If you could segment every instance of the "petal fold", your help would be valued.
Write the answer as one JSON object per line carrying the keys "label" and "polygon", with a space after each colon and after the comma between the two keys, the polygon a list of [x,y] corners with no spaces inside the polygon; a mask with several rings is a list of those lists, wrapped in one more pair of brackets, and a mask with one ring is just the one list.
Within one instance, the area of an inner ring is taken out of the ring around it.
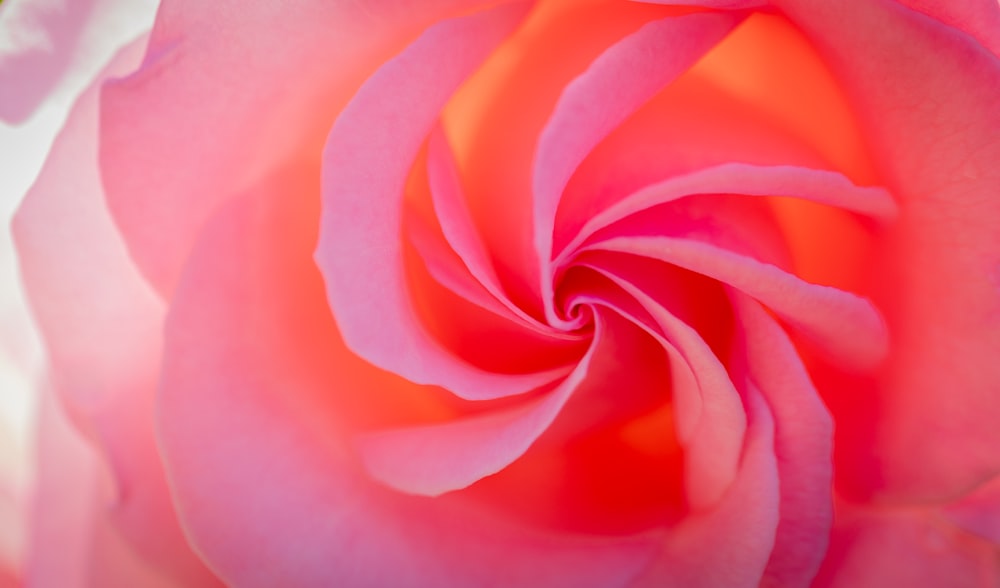
{"label": "petal fold", "polygon": [[122,534],[138,554],[187,586],[215,585],[214,577],[191,551],[176,520],[153,433],[152,406],[159,366],[164,305],[135,269],[106,209],[97,164],[99,81],[131,70],[139,61],[147,39],[142,38],[123,48],[74,107],[36,183],[30,190],[14,220],[13,231],[22,264],[22,275],[32,309],[47,345],[52,372],[52,383],[70,417],[86,438],[95,444],[113,472],[114,505],[103,513],[111,529]]}
{"label": "petal fold", "polygon": [[136,73],[107,85],[102,95],[101,167],[112,213],[142,273],[161,295],[170,295],[199,229],[217,206],[275,173],[289,158],[318,156],[335,118],[367,75],[435,21],[484,6],[477,0],[435,0],[414,4],[311,0],[281,6],[224,0],[208,3],[191,0],[162,0],[144,64]]}
{"label": "petal fold", "polygon": [[738,20],[732,16],[718,13],[704,13],[663,19],[646,25],[607,50],[591,64],[590,68],[566,87],[539,139],[534,164],[533,186],[534,204],[533,214],[535,246],[542,269],[542,294],[547,316],[551,324],[560,324],[560,319],[554,311],[551,278],[552,240],[560,197],[573,172],[595,145],[665,85],[680,75],[707,51],[732,30]]}
{"label": "petal fold", "polygon": [[382,392],[378,386],[350,377],[360,364],[377,372],[347,350],[331,347],[336,332],[326,304],[323,281],[311,257],[314,240],[313,211],[299,211],[284,195],[285,182],[274,182],[226,205],[207,225],[181,281],[167,326],[163,384],[158,399],[159,432],[178,508],[192,543],[227,584],[241,586],[398,586],[404,588],[457,585],[552,586],[562,588],[628,585],[653,555],[656,543],[647,537],[592,537],[545,533],[521,527],[463,503],[459,492],[430,499],[389,491],[369,478],[350,446],[356,425],[345,408],[358,401],[371,402]]}
{"label": "petal fold", "polygon": [[374,364],[418,383],[439,385],[466,399],[487,399],[530,391],[555,379],[555,373],[505,375],[484,371],[453,356],[429,335],[416,313],[405,282],[401,238],[403,189],[410,167],[442,108],[456,87],[520,21],[525,9],[520,5],[503,5],[493,10],[440,23],[376,73],[363,87],[332,128],[324,154],[323,209],[316,260],[326,279],[329,301],[346,342],[354,351]]}

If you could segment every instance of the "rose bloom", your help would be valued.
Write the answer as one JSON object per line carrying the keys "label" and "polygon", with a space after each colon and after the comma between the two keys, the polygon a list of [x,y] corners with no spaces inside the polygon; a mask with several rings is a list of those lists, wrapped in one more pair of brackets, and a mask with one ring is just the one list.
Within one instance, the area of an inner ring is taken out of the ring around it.
{"label": "rose bloom", "polygon": [[[705,0],[701,1],[545,0],[533,2],[306,0],[294,2],[162,0],[151,32],[124,45],[79,97],[13,223],[23,279],[48,352],[50,373],[41,410],[30,553],[18,575],[31,586],[638,586],[1000,586],[1000,5],[994,0]],[[2,70],[4,97],[20,115],[47,96],[39,77],[66,69],[75,44],[69,39],[29,66]],[[76,18],[53,18],[52,39],[78,34],[121,7],[109,0],[92,0]],[[5,47],[14,65],[32,58]]]}

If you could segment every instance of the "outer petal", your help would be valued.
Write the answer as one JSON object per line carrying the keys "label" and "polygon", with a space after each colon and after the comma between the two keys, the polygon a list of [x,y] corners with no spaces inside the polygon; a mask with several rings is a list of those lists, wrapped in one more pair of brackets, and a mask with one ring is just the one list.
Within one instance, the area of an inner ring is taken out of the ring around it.
{"label": "outer petal", "polygon": [[992,542],[1000,549],[1000,477],[996,477],[953,504],[947,506],[944,510],[945,516],[960,527],[985,539]]}
{"label": "outer petal", "polygon": [[435,0],[431,2],[368,2],[312,0],[287,4],[226,1],[166,0],[162,5],[143,67],[134,75],[106,87],[103,97],[101,160],[111,209],[141,270],[161,294],[172,291],[182,265],[201,225],[218,204],[273,172],[287,157],[299,152],[318,154],[335,117],[366,75],[426,26],[452,13],[475,9],[479,0]]}
{"label": "outer petal", "polygon": [[[15,218],[14,232],[21,259],[24,280],[36,318],[48,345],[54,386],[82,432],[105,452],[115,477],[115,502],[106,513],[143,556],[154,560],[187,585],[210,583],[212,579],[188,547],[174,516],[152,432],[152,397],[158,370],[163,307],[134,268],[104,206],[103,193],[97,171],[97,83],[78,101],[46,164]],[[145,45],[144,37],[130,44],[100,76],[99,81],[135,67]]]}
{"label": "outer petal", "polygon": [[943,22],[966,32],[974,37],[987,48],[1000,58],[1000,4],[994,0],[956,0],[945,2],[930,0],[900,0],[900,2]]}
{"label": "outer petal", "polygon": [[932,509],[867,509],[838,501],[836,505],[838,523],[832,536],[827,558],[814,585],[818,588],[877,588],[885,586],[919,586],[929,588],[980,588],[997,585],[1000,580],[1000,567],[994,546],[951,525]]}
{"label": "outer petal", "polygon": [[[843,82],[868,133],[879,174],[899,200],[901,215],[886,237],[883,250],[873,252],[875,303],[886,314],[894,351],[882,378],[878,401],[852,407],[869,415],[867,425],[877,430],[876,448],[863,448],[876,463],[883,480],[856,479],[855,491],[869,487],[912,498],[951,499],[1000,471],[1000,430],[994,425],[1000,416],[996,390],[1000,389],[1000,241],[1000,166],[1000,60],[964,35],[891,1],[837,2],[809,1],[781,3],[786,12],[815,42]],[[863,464],[866,455],[844,455],[844,463]]]}
{"label": "outer petal", "polygon": [[23,122],[44,102],[72,100],[94,77],[102,65],[123,42],[150,28],[157,0],[21,0],[0,6],[0,99],[0,120],[11,123]]}
{"label": "outer petal", "polygon": [[635,538],[594,540],[566,537],[554,538],[524,531],[458,506],[458,497],[414,498],[391,492],[369,480],[343,441],[349,431],[337,406],[360,395],[376,396],[380,390],[351,388],[342,374],[350,362],[365,363],[345,349],[331,346],[336,333],[326,304],[322,280],[310,258],[314,238],[311,211],[297,219],[279,189],[265,188],[222,209],[206,228],[178,290],[175,306],[168,322],[165,374],[159,402],[160,431],[174,490],[192,541],[228,584],[243,586],[481,586],[625,586],[650,557],[654,542]]}
{"label": "outer petal", "polygon": [[[924,13],[946,24],[967,32],[995,54],[1000,56],[1000,5],[994,0],[952,0],[947,2],[936,0],[897,0],[902,4]],[[669,4],[702,6],[721,9],[742,9],[763,7],[773,4],[780,5],[782,0],[670,0]],[[667,3],[666,0],[641,0],[646,2]]]}
{"label": "outer petal", "polygon": [[49,389],[43,389],[39,416],[38,469],[30,548],[24,571],[24,586],[55,586],[71,588],[144,586],[151,588],[165,588],[178,585],[169,581],[139,558],[114,527],[105,513],[113,493],[113,483],[101,458],[68,420],[61,406]]}

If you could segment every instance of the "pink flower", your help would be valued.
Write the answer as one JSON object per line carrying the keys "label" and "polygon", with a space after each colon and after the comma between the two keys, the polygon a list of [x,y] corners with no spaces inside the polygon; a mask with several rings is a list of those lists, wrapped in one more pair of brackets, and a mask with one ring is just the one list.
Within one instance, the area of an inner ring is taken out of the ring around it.
{"label": "pink flower", "polygon": [[[88,501],[74,503],[75,525],[39,508],[39,528],[68,529],[74,561],[93,562],[81,584],[287,586],[988,586],[1000,582],[1000,364],[1000,6],[991,0],[949,3],[799,0],[657,3],[609,1],[515,3],[257,2],[163,0],[151,36],[126,46],[77,103],[14,224],[26,285],[50,354],[52,382],[68,415],[109,467],[107,494],[95,493],[102,472],[88,469]],[[65,505],[66,488],[41,476],[39,501]]]}

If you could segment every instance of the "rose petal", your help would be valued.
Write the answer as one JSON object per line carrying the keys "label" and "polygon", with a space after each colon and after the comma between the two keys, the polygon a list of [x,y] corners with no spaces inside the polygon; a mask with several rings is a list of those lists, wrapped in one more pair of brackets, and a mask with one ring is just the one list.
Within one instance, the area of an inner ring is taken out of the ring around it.
{"label": "rose petal", "polygon": [[400,237],[403,187],[409,168],[445,101],[466,75],[518,23],[523,14],[522,6],[515,5],[438,24],[369,80],[338,120],[331,132],[324,156],[324,208],[316,260],[327,281],[328,298],[346,342],[359,354],[372,363],[418,383],[439,385],[466,399],[489,399],[528,391],[554,380],[555,373],[507,375],[484,371],[461,361],[432,338],[420,323],[405,284]]}
{"label": "rose petal", "polygon": [[619,2],[538,2],[519,29],[488,58],[452,97],[442,114],[442,122],[453,144],[467,193],[470,212],[492,258],[497,273],[511,298],[531,315],[543,320],[537,253],[533,243],[531,168],[538,138],[564,88],[610,46],[648,22],[672,14],[684,14],[690,10]]}
{"label": "rose petal", "polygon": [[728,163],[668,179],[641,189],[589,217],[578,225],[579,229],[568,241],[560,250],[557,260],[561,262],[598,230],[637,212],[693,194],[736,194],[750,196],[789,196],[836,207],[871,217],[883,223],[891,222],[898,214],[898,208],[889,193],[882,188],[857,186],[840,173],[792,166],[761,166],[739,163]]}
{"label": "rose petal", "polygon": [[814,41],[846,88],[868,137],[880,175],[899,203],[901,214],[884,241],[870,256],[877,290],[872,299],[886,315],[893,341],[892,355],[873,401],[852,407],[860,412],[857,421],[875,429],[877,440],[841,457],[845,463],[873,463],[871,468],[856,468],[860,472],[878,471],[880,476],[853,479],[853,493],[885,492],[898,498],[946,501],[996,474],[1000,467],[997,391],[1000,381],[1000,243],[1000,198],[1000,108],[1000,61],[968,37],[891,1],[835,3],[808,0],[781,4],[789,16]]}
{"label": "rose petal", "polygon": [[156,6],[156,0],[69,0],[55,1],[21,0],[17,2],[8,2],[0,8],[0,89],[0,120],[13,124],[25,121],[44,103],[72,101],[94,77],[103,65],[125,40],[131,39],[151,28]]}
{"label": "rose petal", "polygon": [[136,556],[135,552],[124,540],[107,515],[114,484],[102,458],[67,419],[58,399],[46,387],[40,400],[38,459],[30,548],[24,571],[24,585],[84,588],[92,586],[140,586],[154,588],[176,586]]}
{"label": "rose petal", "polygon": [[[423,262],[429,276],[442,286],[462,299],[504,320],[507,328],[530,336],[539,342],[549,344],[559,341],[578,341],[582,339],[579,335],[555,329],[538,321],[517,306],[501,291],[493,292],[474,276],[441,234],[432,227],[430,222],[414,214],[408,214],[405,222],[406,235]],[[452,317],[438,317],[448,320]]]}
{"label": "rose petal", "polygon": [[834,530],[827,558],[813,586],[820,588],[873,588],[885,586],[918,586],[930,588],[976,588],[996,585],[1000,578],[1000,568],[997,564],[995,546],[968,535],[945,522],[932,508],[902,509],[866,509],[849,503],[837,502],[836,507],[838,523]]}
{"label": "rose petal", "polygon": [[1000,477],[995,477],[974,490],[956,502],[944,508],[944,515],[950,520],[960,527],[1000,546]]}
{"label": "rose petal", "polygon": [[885,325],[877,309],[867,300],[839,289],[807,283],[775,266],[702,242],[683,238],[628,235],[615,236],[585,247],[580,251],[597,250],[625,253],[673,264],[727,283],[759,300],[844,365],[858,369],[870,369],[884,359],[889,346]]}
{"label": "rose petal", "polygon": [[429,24],[448,15],[481,7],[479,0],[436,0],[402,8],[398,3],[378,4],[317,0],[286,5],[222,0],[209,3],[187,0],[163,0],[143,67],[131,76],[108,85],[102,97],[101,166],[113,214],[140,269],[162,295],[170,293],[199,228],[216,206],[273,172],[287,158],[298,153],[320,153],[328,128],[365,76]]}
{"label": "rose petal", "polygon": [[636,588],[652,588],[666,586],[696,586],[710,588],[758,587],[773,546],[779,518],[779,484],[773,448],[774,424],[765,402],[753,389],[745,400],[749,417],[747,440],[736,480],[716,507],[706,512],[689,516],[676,527],[668,530],[660,557],[641,579],[632,586]]}
{"label": "rose petal", "polygon": [[[54,385],[66,408],[87,436],[105,452],[115,475],[116,505],[107,514],[139,553],[188,586],[211,585],[214,579],[188,547],[174,516],[152,431],[152,401],[157,377],[164,306],[134,268],[105,208],[97,169],[98,87],[96,82],[71,111],[67,125],[57,138],[50,157],[17,214],[13,228],[22,263],[23,278],[37,322],[48,344]],[[98,79],[103,79],[128,71],[137,64],[147,41],[143,38],[125,47]]]}
{"label": "rose petal", "polygon": [[773,552],[764,575],[763,586],[806,586],[812,580],[825,556],[833,518],[832,501],[832,461],[833,425],[831,417],[818,395],[792,343],[778,324],[754,301],[745,295],[733,293],[737,322],[743,334],[747,385],[758,388],[771,409],[775,422],[775,453],[778,459],[781,498],[779,523]]}
{"label": "rose petal", "polygon": [[570,396],[585,380],[591,370],[600,370],[602,361],[614,361],[595,352],[604,336],[602,325],[598,323],[591,346],[572,372],[552,390],[513,409],[492,411],[484,415],[454,420],[442,424],[386,431],[368,435],[359,440],[359,450],[366,467],[373,477],[392,487],[409,493],[433,496],[465,487],[488,475],[498,472],[523,454],[551,424]]}
{"label": "rose petal", "polygon": [[497,300],[504,304],[510,312],[530,324],[542,325],[512,302],[504,291],[482,239],[477,232],[463,192],[455,161],[442,129],[438,126],[431,136],[428,146],[428,177],[434,208],[446,239],[474,278]]}
{"label": "rose petal", "polygon": [[285,182],[278,179],[221,210],[206,228],[181,282],[167,328],[164,376],[158,407],[161,440],[179,509],[192,543],[229,585],[360,586],[536,585],[560,587],[626,585],[648,560],[655,544],[647,538],[594,538],[544,535],[463,507],[452,495],[429,499],[390,492],[368,480],[344,442],[352,427],[343,425],[341,403],[360,397],[369,402],[382,391],[375,385],[354,379],[352,362],[365,363],[345,350],[331,349],[329,316],[321,277],[311,259],[313,210],[302,211],[283,197]]}
{"label": "rose petal", "polygon": [[555,312],[551,266],[553,231],[560,196],[575,169],[596,144],[666,84],[682,73],[735,26],[737,20],[727,15],[707,13],[668,18],[650,23],[611,47],[592,63],[589,69],[567,86],[539,139],[534,165],[533,188],[534,200],[533,205],[534,239],[542,275],[542,295],[548,321],[554,325],[562,322]]}
{"label": "rose petal", "polygon": [[637,0],[646,3],[657,3],[672,4],[690,6],[700,6],[718,9],[722,9],[739,10],[752,8],[756,8],[768,5],[768,0]]}
{"label": "rose petal", "polygon": [[937,2],[929,0],[900,0],[900,2],[941,22],[966,32],[974,37],[987,48],[1000,58],[1000,3],[990,0],[956,0],[948,2]]}
{"label": "rose petal", "polygon": [[583,263],[606,277],[618,288],[634,300],[631,304],[619,294],[604,289],[590,294],[619,309],[625,317],[641,317],[644,313],[629,309],[636,304],[654,321],[650,326],[639,319],[636,324],[644,328],[668,350],[676,348],[689,366],[699,387],[679,386],[673,389],[674,410],[679,439],[685,450],[685,486],[688,503],[696,510],[716,504],[736,476],[746,425],[746,417],[738,395],[723,365],[696,331],[675,316],[658,301],[671,299],[663,292],[668,286],[665,282],[638,279],[619,265],[613,269],[597,263],[591,264]]}
{"label": "rose petal", "polygon": [[[1000,5],[994,0],[954,0],[946,2],[931,0],[897,0],[902,4],[927,15],[940,22],[967,32],[995,54],[1000,56]],[[744,9],[762,7],[771,4],[780,5],[781,1],[767,0],[670,0],[668,4],[702,6],[720,9]],[[639,0],[650,3],[661,3],[661,0]]]}

